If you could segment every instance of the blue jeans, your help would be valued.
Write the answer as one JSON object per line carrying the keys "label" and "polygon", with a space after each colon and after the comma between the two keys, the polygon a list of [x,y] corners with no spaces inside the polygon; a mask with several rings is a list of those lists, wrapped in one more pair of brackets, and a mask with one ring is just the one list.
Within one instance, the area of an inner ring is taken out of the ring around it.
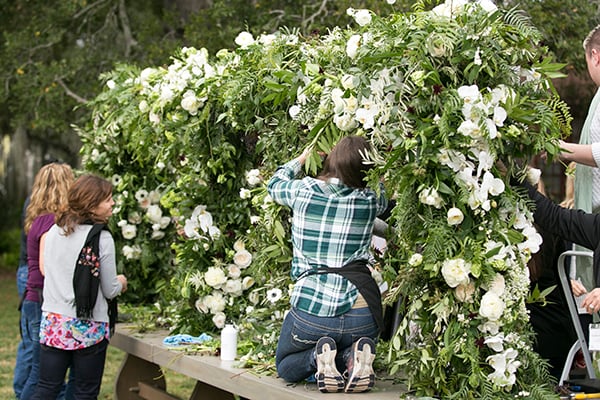
{"label": "blue jeans", "polygon": [[[14,370],[13,383],[13,387],[16,397],[20,398],[26,381],[29,374],[32,356],[30,347],[28,347],[22,340],[18,343],[16,358],[16,364]],[[26,287],[28,272],[28,264],[23,264],[18,267],[16,274],[16,281],[19,298],[20,300],[22,298]]]}
{"label": "blue jeans", "polygon": [[40,374],[38,386],[33,398],[39,400],[56,399],[64,383],[66,372],[69,367],[77,372],[69,378],[69,385],[72,389],[72,398],[79,400],[96,400],[100,389],[108,344],[108,340],[103,340],[99,343],[83,349],[75,350],[64,350],[43,345],[40,346]]}
{"label": "blue jeans", "polygon": [[[40,348],[39,335],[41,319],[41,302],[26,300],[22,303],[21,318],[22,342],[27,351],[31,354],[27,377],[20,396],[18,397],[22,400],[29,400],[32,396],[38,383],[39,375],[39,354]],[[19,365],[19,359],[16,364]]]}
{"label": "blue jeans", "polygon": [[315,346],[320,337],[328,336],[335,340],[337,347],[336,364],[338,369],[341,373],[346,370],[344,359],[351,349],[352,344],[361,337],[369,337],[376,341],[378,333],[377,325],[368,308],[361,308],[353,309],[342,315],[334,317],[320,317],[292,308],[284,320],[276,352],[276,365],[279,376],[289,382],[299,382],[316,373]]}

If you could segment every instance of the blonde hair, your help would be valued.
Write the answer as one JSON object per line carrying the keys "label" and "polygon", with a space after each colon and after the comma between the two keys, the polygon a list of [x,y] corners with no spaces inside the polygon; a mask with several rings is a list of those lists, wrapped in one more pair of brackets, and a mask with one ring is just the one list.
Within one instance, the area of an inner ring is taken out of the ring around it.
{"label": "blonde hair", "polygon": [[27,208],[24,229],[28,234],[34,220],[39,216],[45,214],[59,214],[63,212],[67,209],[68,205],[67,197],[69,188],[74,180],[74,175],[70,166],[63,163],[52,163],[44,166],[39,170],[35,177],[29,204]]}

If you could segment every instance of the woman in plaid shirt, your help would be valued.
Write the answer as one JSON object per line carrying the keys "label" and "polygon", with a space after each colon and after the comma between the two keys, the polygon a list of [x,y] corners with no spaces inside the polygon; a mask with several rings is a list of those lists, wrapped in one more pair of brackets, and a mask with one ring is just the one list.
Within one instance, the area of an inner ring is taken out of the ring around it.
{"label": "woman in plaid shirt", "polygon": [[365,177],[372,164],[363,161],[372,149],[364,138],[357,136],[346,136],[336,145],[325,160],[323,170],[317,178],[309,177],[297,178],[311,149],[307,149],[297,158],[278,168],[268,184],[268,191],[275,202],[291,208],[293,214],[292,225],[293,254],[291,275],[295,283],[291,296],[291,309],[284,320],[276,355],[276,362],[279,375],[288,382],[297,382],[315,376],[319,389],[323,392],[362,392],[370,389],[374,383],[373,361],[375,356],[375,341],[378,335],[382,318],[380,293],[367,265],[369,260],[373,228],[376,217],[385,211],[387,204],[382,185],[378,193],[366,187]]}

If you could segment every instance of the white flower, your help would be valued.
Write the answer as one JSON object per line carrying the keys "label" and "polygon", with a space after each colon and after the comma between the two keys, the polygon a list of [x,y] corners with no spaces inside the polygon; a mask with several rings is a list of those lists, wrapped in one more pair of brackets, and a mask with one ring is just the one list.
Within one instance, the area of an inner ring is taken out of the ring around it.
{"label": "white flower", "polygon": [[115,88],[116,86],[116,84],[114,80],[108,80],[106,83],[107,87],[111,90]]}
{"label": "white flower", "polygon": [[251,191],[248,189],[244,188],[240,188],[240,190],[239,195],[241,199],[247,199],[251,198]]}
{"label": "white flower", "polygon": [[541,170],[540,170],[536,168],[528,168],[527,171],[527,180],[530,184],[535,185],[539,183],[541,175]]}
{"label": "white flower", "polygon": [[255,43],[255,41],[252,34],[248,32],[244,31],[244,32],[239,33],[235,39],[235,43],[243,49],[245,49]]}
{"label": "white flower", "polygon": [[422,254],[418,253],[414,253],[410,258],[408,262],[410,266],[417,266],[421,265],[423,258]]}
{"label": "white flower", "polygon": [[300,106],[296,105],[292,105],[294,106],[291,106],[288,112],[289,112],[290,117],[294,120],[296,120],[297,116],[299,115],[301,110]]}
{"label": "white flower", "polygon": [[482,135],[481,129],[478,124],[477,124],[471,120],[466,120],[461,123],[462,124],[458,127],[457,132],[475,139],[480,138]]}
{"label": "white flower", "polygon": [[112,184],[116,187],[117,186],[122,182],[122,177],[120,175],[116,174],[114,174],[111,179]]}
{"label": "white flower", "polygon": [[181,102],[181,107],[192,115],[196,115],[198,113],[198,109],[203,106],[203,103],[196,95],[192,90],[187,90],[183,95]]}
{"label": "white flower", "polygon": [[171,218],[166,216],[163,216],[160,220],[158,224],[160,229],[164,229],[170,224],[171,220]]}
{"label": "white flower", "polygon": [[355,89],[359,82],[359,78],[353,75],[348,74],[344,74],[341,79],[340,83],[344,89]]}
{"label": "white flower", "polygon": [[250,216],[250,223],[253,225],[255,225],[261,222],[262,220],[261,216],[252,215],[254,216]]}
{"label": "white flower", "polygon": [[420,202],[424,204],[433,206],[440,209],[443,204],[443,200],[435,188],[427,188],[422,190],[419,194],[419,198]]}
{"label": "white flower", "polygon": [[244,250],[245,250],[245,244],[243,240],[239,239],[235,241],[233,245],[233,249],[237,252]]}
{"label": "white flower", "polygon": [[165,237],[165,232],[160,230],[154,230],[151,235],[151,239],[154,240],[159,240]]}
{"label": "white flower", "polygon": [[468,86],[462,86],[457,89],[459,97],[461,97],[466,104],[471,104],[476,102],[480,100],[481,96],[479,89],[477,85],[472,85]]}
{"label": "white flower", "polygon": [[505,305],[501,298],[495,293],[491,291],[489,291],[482,296],[480,305],[479,312],[482,316],[492,321],[497,321],[502,315],[504,311]]}
{"label": "white flower", "polygon": [[162,209],[157,205],[150,205],[146,210],[146,215],[149,220],[153,223],[157,223],[160,224],[162,217]]}
{"label": "white flower", "polygon": [[470,282],[466,284],[460,284],[456,287],[454,292],[455,296],[459,301],[467,303],[473,303],[473,295],[475,291],[475,286],[473,282]]}
{"label": "white flower", "polygon": [[447,223],[450,225],[459,225],[464,220],[464,216],[461,210],[455,207],[453,207],[447,211]]}
{"label": "white flower", "polygon": [[273,288],[267,291],[267,300],[273,304],[280,300],[282,296],[282,290],[278,288]]}
{"label": "white flower", "polygon": [[360,46],[361,36],[356,34],[350,37],[347,43],[346,48],[346,53],[348,57],[352,59],[356,57],[358,50],[359,44]]}
{"label": "white flower", "polygon": [[230,294],[235,297],[238,297],[242,295],[243,291],[242,284],[241,280],[237,279],[229,279],[225,284],[223,288],[223,292]]}
{"label": "white flower", "polygon": [[276,36],[273,34],[263,34],[259,36],[258,41],[260,43],[265,46],[269,46],[269,45],[273,44],[276,39]]}
{"label": "white flower", "polygon": [[470,280],[469,278],[470,268],[470,264],[466,262],[460,258],[455,259],[448,259],[443,262],[441,271],[445,281],[450,287],[454,288],[461,284],[468,284]]}
{"label": "white flower", "polygon": [[472,62],[476,65],[481,65],[482,63],[482,61],[480,55],[480,48],[478,47],[476,51],[474,57],[474,61]]}
{"label": "white flower", "polygon": [[234,264],[229,264],[227,267],[229,277],[235,279],[239,278],[241,274],[241,268],[238,266]]}
{"label": "white flower", "polygon": [[234,263],[242,269],[248,267],[252,262],[252,254],[246,250],[242,250],[237,252],[236,252],[233,258]]}
{"label": "white flower", "polygon": [[195,304],[195,308],[200,312],[204,314],[208,313],[209,311],[209,310],[205,302],[204,303],[204,298],[200,298],[196,300]]}
{"label": "white flower", "polygon": [[504,295],[506,285],[505,283],[505,279],[503,275],[497,272],[493,280],[489,286],[489,291],[494,293],[500,297]]}
{"label": "white flower", "polygon": [[484,344],[488,345],[491,349],[497,352],[502,352],[504,349],[504,334],[500,332],[500,333],[494,335],[486,338],[484,341]]}
{"label": "white flower", "polygon": [[497,7],[492,0],[478,0],[477,3],[486,11],[490,13],[492,13],[496,11],[497,9]]}
{"label": "white flower", "polygon": [[371,21],[372,20],[372,16],[370,11],[365,9],[360,9],[362,10],[356,10],[353,16],[354,20],[356,21],[359,26],[364,26],[368,25]]}
{"label": "white flower", "polygon": [[210,286],[214,288],[219,288],[226,282],[227,278],[224,272],[221,268],[212,266],[207,269],[207,270],[204,276],[205,282]]}
{"label": "white flower", "polygon": [[139,103],[138,108],[140,111],[140,112],[144,113],[148,112],[150,108],[147,101],[145,100],[143,100]]}
{"label": "white flower", "polygon": [[251,187],[255,186],[261,183],[262,181],[261,177],[260,176],[260,171],[257,169],[253,169],[247,172],[246,173],[246,180]]}
{"label": "white flower", "polygon": [[140,258],[142,253],[142,249],[139,245],[127,246],[129,245],[124,245],[122,249],[122,252],[126,259],[131,260],[136,260]]}
{"label": "white flower", "polygon": [[507,117],[507,113],[505,109],[503,107],[497,106],[494,109],[493,120],[494,124],[499,127],[502,127]]}
{"label": "white flower", "polygon": [[136,237],[137,233],[137,229],[135,225],[125,224],[127,225],[122,226],[122,235],[124,239],[130,240]]}
{"label": "white flower", "polygon": [[255,282],[254,278],[250,276],[247,276],[242,279],[242,286],[243,290],[246,290],[253,286]]}
{"label": "white flower", "polygon": [[214,324],[217,328],[221,329],[225,327],[226,317],[224,313],[220,312],[213,316],[212,320]]}

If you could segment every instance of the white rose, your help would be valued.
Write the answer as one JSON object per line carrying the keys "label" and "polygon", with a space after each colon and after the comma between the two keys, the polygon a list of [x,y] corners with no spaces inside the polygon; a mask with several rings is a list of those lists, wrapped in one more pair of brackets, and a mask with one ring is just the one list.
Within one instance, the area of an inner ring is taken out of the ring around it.
{"label": "white rose", "polygon": [[227,266],[228,272],[228,276],[234,279],[238,278],[241,274],[241,268],[238,266],[234,264],[230,264]]}
{"label": "white rose", "polygon": [[464,220],[464,216],[461,210],[455,207],[452,208],[447,211],[447,223],[450,225],[458,225]]}
{"label": "white rose", "polygon": [[454,288],[461,284],[468,284],[469,280],[470,264],[466,262],[462,259],[456,259],[444,260],[441,271],[444,278],[446,282],[450,287]]}
{"label": "white rose", "polygon": [[235,43],[243,49],[247,48],[251,45],[255,43],[255,41],[252,34],[248,32],[244,31],[244,32],[239,33],[235,39]]}
{"label": "white rose", "polygon": [[148,197],[152,204],[156,204],[159,203],[161,197],[161,193],[160,192],[156,190],[153,190],[148,193]]}
{"label": "white rose", "polygon": [[505,306],[505,305],[501,298],[494,292],[489,291],[485,294],[484,294],[481,300],[479,312],[482,316],[492,321],[496,321],[502,316]]}
{"label": "white rose", "polygon": [[127,225],[122,226],[122,234],[123,238],[129,240],[135,238],[137,234],[137,229],[135,225],[125,224]]}
{"label": "white rose", "polygon": [[160,228],[160,229],[164,229],[169,225],[171,220],[169,217],[165,216],[163,216],[160,220],[159,224]]}
{"label": "white rose", "polygon": [[242,269],[247,267],[251,264],[252,260],[252,254],[246,250],[243,250],[236,253],[233,258],[234,263]]}
{"label": "white rose", "polygon": [[233,245],[233,249],[237,252],[244,250],[245,250],[245,245],[243,241],[239,239],[235,241]]}
{"label": "white rose", "polygon": [[237,297],[241,295],[243,291],[242,286],[242,282],[238,279],[232,279],[227,281],[223,289],[223,291]]}
{"label": "white rose", "polygon": [[473,303],[473,295],[475,291],[474,283],[470,282],[466,284],[459,284],[455,289],[454,293],[457,299],[462,302],[469,303]]}
{"label": "white rose", "polygon": [[149,205],[146,211],[146,215],[151,222],[154,223],[160,224],[162,216],[162,209],[157,205]]}
{"label": "white rose", "polygon": [[365,26],[369,24],[371,22],[372,18],[370,10],[362,9],[360,10],[356,10],[356,11],[353,16],[355,20],[359,26]]}
{"label": "white rose", "polygon": [[226,301],[223,295],[217,291],[212,294],[204,297],[204,302],[210,311],[210,312],[214,314],[220,312],[224,310],[226,305]]}
{"label": "white rose", "polygon": [[152,232],[151,237],[152,240],[159,240],[165,237],[165,232],[160,230],[156,230]]}
{"label": "white rose", "polygon": [[212,319],[212,320],[214,324],[217,328],[221,329],[225,327],[226,317],[224,313],[220,312],[220,313],[215,314]]}
{"label": "white rose", "polygon": [[206,272],[204,277],[205,281],[208,285],[212,287],[217,288],[221,287],[227,280],[226,276],[224,272],[221,268],[215,267],[209,267]]}

